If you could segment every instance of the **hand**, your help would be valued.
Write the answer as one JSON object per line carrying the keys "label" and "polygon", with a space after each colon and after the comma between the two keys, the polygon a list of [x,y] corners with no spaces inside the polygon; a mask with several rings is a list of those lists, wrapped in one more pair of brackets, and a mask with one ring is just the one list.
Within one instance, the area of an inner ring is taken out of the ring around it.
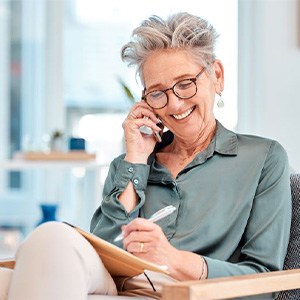
{"label": "hand", "polygon": [[200,255],[192,252],[177,249],[169,243],[162,230],[158,225],[148,220],[141,218],[135,219],[127,225],[122,226],[123,235],[124,235],[123,243],[126,250],[136,256],[154,263],[158,265],[167,266],[168,270],[170,276],[178,280],[194,280],[205,279],[207,276],[207,267],[203,259]]}
{"label": "hand", "polygon": [[153,111],[144,101],[137,103],[133,106],[124,122],[123,121],[123,126],[125,137],[126,151],[126,155],[125,159],[133,163],[146,163],[149,155],[151,154],[157,141],[154,135],[141,134],[139,128],[144,125],[150,127],[154,132],[158,132],[162,129],[156,125],[159,121]]}
{"label": "hand", "polygon": [[136,256],[144,259],[154,263],[158,265],[162,265],[167,266],[170,273],[171,274],[175,272],[173,264],[178,264],[180,257],[180,251],[178,250],[169,243],[161,228],[156,224],[148,220],[141,218],[137,218],[128,224],[123,226],[122,230],[124,237],[123,241],[125,249],[129,252]]}

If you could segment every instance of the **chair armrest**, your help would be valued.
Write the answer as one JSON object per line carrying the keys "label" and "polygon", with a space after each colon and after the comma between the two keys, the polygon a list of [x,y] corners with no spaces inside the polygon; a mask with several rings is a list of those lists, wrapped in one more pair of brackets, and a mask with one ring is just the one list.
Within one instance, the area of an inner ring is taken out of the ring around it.
{"label": "chair armrest", "polygon": [[4,268],[14,269],[15,264],[15,260],[11,259],[0,259],[0,267],[6,267]]}
{"label": "chair armrest", "polygon": [[204,281],[188,281],[171,284],[163,285],[162,300],[171,300],[175,299],[180,300],[194,300],[198,299],[205,300],[229,299],[239,297],[269,293],[300,288],[300,269],[293,269],[295,270],[276,271],[264,273],[227,277],[203,280]]}

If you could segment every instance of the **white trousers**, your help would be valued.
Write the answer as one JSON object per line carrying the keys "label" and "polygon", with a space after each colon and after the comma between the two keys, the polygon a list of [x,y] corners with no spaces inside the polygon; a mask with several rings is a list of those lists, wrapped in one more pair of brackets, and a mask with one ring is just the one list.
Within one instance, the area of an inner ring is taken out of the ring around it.
{"label": "white trousers", "polygon": [[[164,274],[148,271],[148,278],[151,278],[152,285],[157,289],[154,291],[144,274],[131,278],[112,278],[104,266],[101,260],[95,250],[85,238],[70,226],[59,222],[47,222],[36,228],[26,239],[19,248],[16,254],[16,264],[14,270],[0,268],[0,300],[70,300],[83,300],[92,297],[87,295],[108,295],[115,296],[120,295],[119,300],[130,298],[124,296],[133,296],[139,299],[160,299],[163,284],[175,282],[176,280]],[[117,291],[116,283],[117,283],[119,291]]]}
{"label": "white trousers", "polygon": [[0,271],[0,299],[32,299],[43,299],[47,300],[60,299],[87,299],[87,294],[117,295],[117,291],[115,283],[91,245],[77,232],[71,227],[62,223],[54,222],[48,222],[35,229],[22,244],[19,248],[16,255],[16,265],[14,271],[2,268]]}

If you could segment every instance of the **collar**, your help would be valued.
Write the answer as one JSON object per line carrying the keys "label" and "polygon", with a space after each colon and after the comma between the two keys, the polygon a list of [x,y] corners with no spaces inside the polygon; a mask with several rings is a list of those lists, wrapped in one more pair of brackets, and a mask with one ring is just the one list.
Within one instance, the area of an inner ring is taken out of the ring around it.
{"label": "collar", "polygon": [[215,147],[214,151],[224,155],[233,155],[233,156],[238,154],[238,144],[237,137],[236,133],[233,132],[227,129],[218,121],[217,120],[217,125],[215,137],[216,142],[215,143]]}
{"label": "collar", "polygon": [[[227,129],[216,119],[216,131],[215,135],[210,143],[208,147],[198,154],[195,159],[198,163],[206,161],[210,157],[216,152],[223,155],[234,156],[238,154],[238,146],[237,135],[233,132]],[[162,137],[162,142],[156,144],[153,153],[149,157],[148,164],[152,164],[155,158],[155,153],[172,142],[174,138],[174,134],[170,131],[166,131]]]}

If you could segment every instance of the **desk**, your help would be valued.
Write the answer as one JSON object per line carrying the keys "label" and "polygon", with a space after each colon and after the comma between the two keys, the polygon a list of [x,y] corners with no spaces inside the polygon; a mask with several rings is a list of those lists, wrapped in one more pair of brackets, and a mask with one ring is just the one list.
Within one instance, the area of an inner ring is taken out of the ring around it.
{"label": "desk", "polygon": [[[48,189],[53,189],[53,194],[59,199],[57,199],[61,208],[64,221],[68,221],[88,231],[91,217],[96,208],[100,205],[102,196],[102,185],[108,170],[108,164],[101,164],[94,160],[35,160],[13,159],[12,160],[0,161],[0,166],[1,170],[14,171],[26,171],[30,170],[38,173],[33,180],[29,180],[33,190],[33,194],[32,198],[39,198],[35,195],[44,195],[41,188]],[[41,172],[48,173],[44,176],[50,178],[52,174],[52,179],[48,180],[42,177]],[[67,185],[61,186],[64,182],[61,181],[62,176],[67,179]],[[35,175],[30,172],[29,176]],[[66,176],[67,173],[72,176]]]}

